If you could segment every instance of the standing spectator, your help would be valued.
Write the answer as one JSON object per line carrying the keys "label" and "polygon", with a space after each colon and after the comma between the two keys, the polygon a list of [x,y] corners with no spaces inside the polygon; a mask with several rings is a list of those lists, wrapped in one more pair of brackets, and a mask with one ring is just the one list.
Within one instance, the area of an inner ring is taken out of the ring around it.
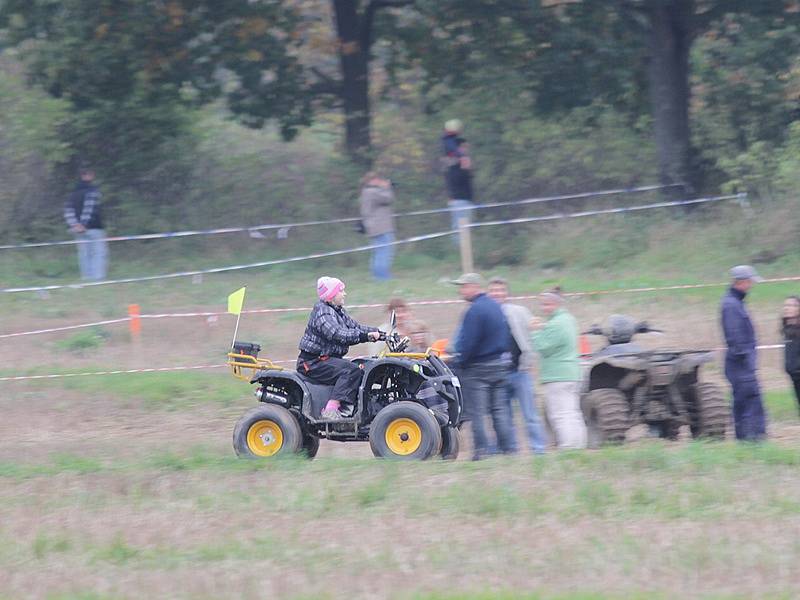
{"label": "standing spectator", "polygon": [[394,197],[391,181],[382,177],[377,172],[368,172],[362,179],[362,189],[360,197],[360,210],[365,233],[370,237],[372,245],[384,245],[374,249],[371,262],[371,270],[373,277],[379,280],[386,280],[391,279],[391,269],[394,252],[394,246],[389,244],[395,241],[394,230],[394,221],[392,208]]}
{"label": "standing spectator", "polygon": [[745,297],[755,283],[763,280],[752,267],[744,264],[731,269],[732,285],[721,300],[721,322],[727,346],[725,365],[725,373],[733,389],[733,411],[736,439],[747,441],[758,441],[766,436],[766,418],[756,373],[757,367],[756,339],[753,325],[744,303]]}
{"label": "standing spectator", "polygon": [[781,321],[781,333],[783,337],[783,344],[784,366],[794,386],[794,394],[800,409],[800,296],[789,296],[783,303],[783,317]]}
{"label": "standing spectator", "polygon": [[508,282],[500,277],[494,277],[489,282],[488,295],[500,304],[509,326],[511,334],[511,374],[508,381],[509,398],[516,398],[521,408],[529,440],[530,448],[535,454],[544,454],[547,442],[546,435],[536,407],[533,380],[531,372],[533,365],[533,353],[528,326],[532,318],[530,311],[523,306],[508,302]]}
{"label": "standing spectator", "polygon": [[458,161],[447,170],[447,185],[450,198],[449,207],[456,210],[451,210],[451,229],[458,229],[460,219],[464,218],[469,222],[471,218],[471,213],[474,206],[472,180],[472,165],[466,140],[460,138],[456,140],[458,151]]}
{"label": "standing spectator", "polygon": [[[415,330],[415,319],[413,313],[405,300],[396,296],[390,300],[386,308],[386,313],[390,316],[394,311],[396,322],[396,331],[402,336],[408,336],[410,339]],[[369,355],[377,355],[387,347],[385,342],[381,341],[369,345],[368,349]],[[389,332],[391,329],[389,319],[378,328],[382,331]]]}
{"label": "standing spectator", "polygon": [[474,444],[473,460],[479,460],[488,454],[489,444],[485,428],[485,417],[490,414],[499,450],[505,454],[517,452],[507,387],[510,370],[509,348],[510,344],[510,332],[502,310],[499,305],[483,292],[483,278],[475,273],[466,273],[452,283],[458,286],[460,296],[471,305],[463,315],[456,338],[454,362],[463,387],[466,418],[471,419]]}
{"label": "standing spectator", "polygon": [[800,297],[796,296],[789,296],[784,302],[783,306],[782,327],[782,333],[784,340],[785,347],[784,351],[785,357],[785,370],[792,380],[799,409],[800,407]]}
{"label": "standing spectator", "polygon": [[587,444],[587,432],[579,401],[580,369],[578,347],[578,330],[576,320],[563,306],[564,301],[559,287],[541,294],[540,308],[548,320],[544,321],[535,316],[529,324],[534,331],[532,338],[534,347],[540,355],[540,380],[543,385],[547,415],[555,434],[557,444],[560,449],[578,449],[585,448]]}
{"label": "standing spectator", "polygon": [[442,139],[443,161],[446,187],[448,194],[451,219],[451,229],[456,230],[459,225],[459,220],[463,218],[470,220],[471,210],[474,206],[472,188],[472,164],[467,143],[460,135],[463,128],[461,121],[453,119],[445,122],[445,131]]}
{"label": "standing spectator", "polygon": [[100,203],[101,194],[94,182],[95,174],[92,168],[84,167],[80,169],[80,181],[65,203],[64,208],[64,218],[71,231],[81,243],[78,244],[78,255],[80,271],[82,280],[97,281],[105,278],[107,272],[108,252],[105,232],[103,228]]}
{"label": "standing spectator", "polygon": [[412,324],[411,331],[409,335],[410,342],[408,348],[408,352],[417,352],[422,353],[427,351],[432,345],[434,340],[429,327],[425,321],[419,320],[415,320]]}

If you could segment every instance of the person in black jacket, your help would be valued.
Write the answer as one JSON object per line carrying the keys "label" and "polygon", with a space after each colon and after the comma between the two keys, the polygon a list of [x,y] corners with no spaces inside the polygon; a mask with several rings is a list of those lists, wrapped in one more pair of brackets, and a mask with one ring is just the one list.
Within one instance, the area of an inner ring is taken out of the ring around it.
{"label": "person in black jacket", "polygon": [[451,230],[458,230],[460,219],[471,220],[471,214],[474,207],[474,197],[472,184],[473,170],[467,142],[462,138],[456,138],[455,143],[457,150],[457,155],[452,158],[452,163],[446,170],[445,177],[448,191],[449,201],[448,205],[451,210]]}
{"label": "person in black jacket", "polygon": [[766,436],[766,417],[757,376],[757,362],[755,330],[743,300],[754,284],[762,279],[752,267],[747,265],[741,265],[731,269],[732,285],[721,301],[721,321],[727,348],[725,363],[725,373],[732,387],[733,393],[733,413],[736,438],[745,441],[758,441]]}
{"label": "person in black jacket", "polygon": [[464,406],[466,417],[470,419],[474,443],[473,460],[479,460],[489,453],[489,445],[484,422],[490,414],[496,437],[497,447],[501,452],[508,454],[516,452],[517,448],[510,404],[508,396],[508,382],[511,372],[511,333],[501,306],[483,292],[483,278],[477,273],[467,273],[451,282],[459,287],[459,295],[470,304],[462,319],[456,336],[454,364],[459,378],[463,378]]}
{"label": "person in black jacket", "polygon": [[792,381],[794,388],[799,410],[800,408],[800,297],[794,295],[788,297],[784,302],[783,307],[782,324],[781,331],[784,341],[784,357],[785,369]]}
{"label": "person in black jacket", "polygon": [[95,281],[105,279],[107,270],[108,253],[105,230],[103,226],[100,203],[101,199],[101,194],[94,182],[95,175],[93,169],[84,166],[80,171],[80,179],[76,188],[65,202],[64,209],[64,218],[70,230],[76,237],[78,241],[78,255],[81,278],[85,280]]}
{"label": "person in black jacket", "polygon": [[334,420],[343,418],[340,410],[342,403],[354,403],[361,380],[362,371],[358,365],[343,358],[351,345],[379,340],[381,334],[377,328],[365,326],[355,321],[344,309],[345,284],[337,278],[323,276],[318,279],[317,290],[319,300],[312,309],[305,332],[299,344],[299,353],[296,369],[313,382],[324,385],[334,385],[331,397],[320,415],[323,419]]}

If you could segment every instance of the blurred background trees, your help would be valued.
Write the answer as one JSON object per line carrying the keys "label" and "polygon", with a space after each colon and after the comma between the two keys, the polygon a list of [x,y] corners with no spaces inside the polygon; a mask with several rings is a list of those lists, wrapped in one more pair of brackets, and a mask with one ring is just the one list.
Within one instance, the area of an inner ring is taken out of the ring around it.
{"label": "blurred background trees", "polygon": [[94,163],[105,190],[113,231],[152,231],[170,228],[290,219],[301,215],[352,215],[358,177],[372,164],[398,180],[403,206],[443,206],[445,195],[437,160],[441,125],[448,118],[461,118],[475,157],[478,196],[485,200],[649,182],[687,182],[695,193],[748,189],[769,197],[796,185],[800,86],[800,2],[784,0],[611,0],[277,0],[214,2],[210,0],[1,0],[0,5],[0,179],[0,231],[12,239],[42,239],[61,231],[60,204],[81,161]]}

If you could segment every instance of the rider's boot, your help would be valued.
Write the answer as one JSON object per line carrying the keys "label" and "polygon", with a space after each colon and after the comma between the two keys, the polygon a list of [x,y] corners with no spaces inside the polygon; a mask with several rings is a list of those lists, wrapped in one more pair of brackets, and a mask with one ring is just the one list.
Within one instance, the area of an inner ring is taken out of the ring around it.
{"label": "rider's boot", "polygon": [[339,410],[340,406],[340,402],[336,400],[329,400],[325,407],[321,413],[321,419],[326,420],[341,420],[343,417]]}

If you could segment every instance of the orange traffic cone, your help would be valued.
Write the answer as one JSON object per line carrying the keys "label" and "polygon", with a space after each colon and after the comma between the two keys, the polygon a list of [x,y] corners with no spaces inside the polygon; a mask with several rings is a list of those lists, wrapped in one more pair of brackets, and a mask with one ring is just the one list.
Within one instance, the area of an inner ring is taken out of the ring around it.
{"label": "orange traffic cone", "polygon": [[579,342],[578,346],[580,355],[590,355],[592,352],[591,345],[589,341],[588,336],[584,335],[579,335]]}

